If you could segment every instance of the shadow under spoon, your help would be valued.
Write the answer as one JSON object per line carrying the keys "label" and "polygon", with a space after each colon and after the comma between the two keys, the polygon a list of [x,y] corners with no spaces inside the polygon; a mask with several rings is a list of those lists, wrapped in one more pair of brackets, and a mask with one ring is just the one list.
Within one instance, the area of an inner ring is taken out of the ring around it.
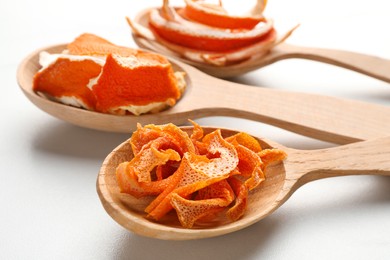
{"label": "shadow under spoon", "polygon": [[[160,239],[173,240],[181,240],[198,239],[217,236],[233,232],[249,226],[268,216],[283,204],[298,188],[307,183],[316,180],[329,177],[364,174],[390,176],[390,136],[383,138],[355,143],[328,149],[314,150],[295,150],[265,139],[257,138],[265,149],[273,147],[284,150],[287,154],[287,160],[267,166],[266,179],[255,189],[249,193],[247,210],[242,218],[234,222],[222,220],[216,225],[191,229],[182,228],[173,217],[163,223],[157,223],[147,219],[143,210],[150,201],[135,198],[129,195],[120,193],[119,188],[116,182],[115,170],[119,163],[130,160],[133,156],[130,143],[126,141],[113,150],[105,159],[99,173],[97,180],[97,191],[104,208],[113,219],[128,230],[141,235]],[[221,128],[223,136],[229,136],[237,132],[235,131]],[[183,131],[191,132],[193,127],[182,127]],[[204,127],[206,133],[216,129]]]}

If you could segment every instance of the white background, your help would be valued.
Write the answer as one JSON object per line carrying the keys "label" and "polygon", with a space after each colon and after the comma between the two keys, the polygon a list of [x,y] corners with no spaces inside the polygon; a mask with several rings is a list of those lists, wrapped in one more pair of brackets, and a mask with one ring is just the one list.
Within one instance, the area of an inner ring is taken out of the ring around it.
{"label": "white background", "polygon": [[[203,259],[371,259],[390,259],[390,178],[373,176],[343,177],[317,181],[303,186],[275,213],[258,223],[244,230],[220,237],[194,241],[163,241],[138,236],[125,230],[108,216],[101,205],[95,187],[97,173],[106,155],[121,142],[128,138],[130,134],[116,134],[85,129],[63,122],[44,113],[29,102],[16,83],[16,70],[20,61],[35,49],[54,44],[69,42],[81,33],[88,32],[99,35],[119,45],[135,46],[124,16],[134,17],[142,8],[160,5],[160,1],[114,0],[110,1],[42,0],[15,0],[0,2],[0,89],[1,136],[0,151],[1,174],[0,185],[0,259]],[[390,8],[384,0],[335,0],[321,1],[299,0],[292,1],[270,0],[265,15],[274,19],[277,28],[286,29],[298,23],[302,25],[287,42],[299,45],[343,49],[390,58]],[[297,60],[287,60],[231,80],[261,87],[309,92],[390,105],[390,85],[350,71],[319,63]],[[312,149],[334,146],[251,121],[222,117],[199,119],[201,124],[233,128],[266,137],[295,148]],[[249,6],[250,1],[231,1],[234,9]]]}

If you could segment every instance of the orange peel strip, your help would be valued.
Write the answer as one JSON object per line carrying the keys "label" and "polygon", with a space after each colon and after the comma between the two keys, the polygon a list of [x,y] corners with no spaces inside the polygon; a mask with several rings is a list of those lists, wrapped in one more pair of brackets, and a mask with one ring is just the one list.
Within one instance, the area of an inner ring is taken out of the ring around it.
{"label": "orange peel strip", "polygon": [[237,220],[243,216],[246,210],[248,202],[248,190],[245,184],[240,181],[239,179],[234,176],[233,176],[228,179],[228,181],[232,188],[236,196],[235,204],[227,211],[227,215],[232,221],[236,221]]}
{"label": "orange peel strip", "polygon": [[192,133],[190,137],[193,143],[197,141],[202,139],[204,135],[204,131],[203,130],[200,126],[200,125],[195,122],[196,121],[190,120],[188,121],[193,125],[193,129]]}
{"label": "orange peel strip", "polygon": [[154,168],[165,163],[170,160],[176,161],[180,161],[180,156],[175,150],[169,149],[161,151],[158,150],[152,146],[152,147],[141,150],[141,152],[137,154],[131,162],[131,165],[134,171],[138,178],[138,182],[152,182],[151,172]]}
{"label": "orange peel strip", "polygon": [[226,138],[226,141],[239,144],[251,150],[256,153],[262,151],[262,148],[260,144],[255,138],[248,134],[244,132],[241,132]]}
{"label": "orange peel strip", "polygon": [[[230,51],[259,42],[273,27],[272,21],[267,21],[262,24],[262,26],[258,26],[252,30],[247,31],[229,32],[223,31],[225,30],[210,27],[208,28],[201,27],[188,24],[181,20],[176,19],[175,21],[166,20],[158,10],[151,10],[149,18],[149,25],[153,30],[157,34],[161,37],[172,43],[198,50],[221,52]],[[180,17],[178,15],[174,17]]]}
{"label": "orange peel strip", "polygon": [[265,21],[265,19],[262,15],[242,16],[234,16],[228,15],[224,9],[220,6],[216,5],[207,5],[203,2],[191,0],[185,0],[186,5],[183,11],[183,15],[190,20],[213,27],[229,29],[245,29],[249,30],[254,28],[259,22]]}
{"label": "orange peel strip", "polygon": [[163,136],[163,132],[159,129],[152,129],[147,127],[143,127],[138,122],[137,127],[137,129],[132,135],[130,139],[130,143],[132,148],[132,150],[135,155],[139,153],[141,151],[142,147],[155,139],[156,139]]}
{"label": "orange peel strip", "polygon": [[226,207],[233,201],[235,196],[233,191],[229,184],[224,180],[213,184],[200,190],[194,200],[185,199],[176,193],[172,194],[171,203],[173,207],[176,211],[179,219],[183,227],[187,228],[191,228],[196,221],[200,219],[220,211]]}
{"label": "orange peel strip", "polygon": [[191,120],[188,120],[192,123],[193,127],[193,131],[190,137],[196,149],[197,153],[203,155],[207,153],[207,149],[206,144],[204,144],[201,140],[204,136],[204,132],[202,128],[195,122]]}
{"label": "orange peel strip", "polygon": [[140,52],[139,50],[126,47],[118,46],[100,37],[93,34],[85,33],[79,36],[72,42],[67,45],[68,54],[77,55],[103,56],[110,54],[115,54],[123,56],[129,56],[134,55]]}
{"label": "orange peel strip", "polygon": [[[242,48],[229,51],[221,52],[222,51],[214,52],[194,49],[170,42],[170,41],[163,38],[156,34],[151,39],[150,35],[154,32],[142,27],[143,30],[138,32],[137,35],[149,40],[158,48],[165,51],[172,52],[172,55],[178,55],[195,62],[208,64],[218,66],[224,66],[234,64],[252,58],[260,58],[269,52],[274,47],[282,41],[276,39],[276,31],[272,29],[262,40],[251,45],[246,46]],[[288,31],[289,35],[291,35],[292,31]]]}
{"label": "orange peel strip", "polygon": [[254,152],[247,148],[241,145],[237,145],[236,148],[239,158],[239,162],[238,167],[240,172],[243,177],[248,177],[245,182],[245,186],[250,190],[255,188],[266,178],[262,170],[263,168],[263,163],[260,156]]}
{"label": "orange peel strip", "polygon": [[142,183],[138,182],[138,178],[135,173],[130,162],[124,162],[119,165],[116,170],[116,178],[121,192],[129,194],[137,198],[154,195],[155,197],[159,194],[164,191],[171,182],[171,178],[167,178],[159,181],[155,181],[147,183]]}
{"label": "orange peel strip", "polygon": [[263,162],[264,163],[264,167],[268,165],[273,162],[277,161],[281,161],[287,158],[287,153],[282,150],[278,149],[267,149],[260,151],[258,154]]}
{"label": "orange peel strip", "polygon": [[204,217],[217,211],[223,210],[226,205],[226,200],[218,198],[199,201],[188,200],[175,193],[171,197],[171,202],[173,207],[176,211],[181,225],[185,228],[191,228],[197,219]]}
{"label": "orange peel strip", "polygon": [[195,148],[191,140],[187,134],[174,124],[169,124],[156,126],[156,125],[151,124],[143,127],[139,124],[137,124],[137,129],[132,135],[130,139],[130,143],[132,147],[133,153],[136,154],[140,152],[144,146],[157,139],[164,137],[166,139],[161,139],[161,145],[157,148],[162,149],[171,148],[175,150],[182,156],[186,152],[195,152]]}
{"label": "orange peel strip", "polygon": [[175,125],[171,123],[163,125],[161,125],[156,126],[156,125],[151,124],[144,127],[145,128],[158,131],[161,131],[164,136],[166,136],[171,139],[177,144],[179,149],[181,150],[181,154],[183,154],[186,152],[193,153],[195,152],[195,148],[188,134]]}

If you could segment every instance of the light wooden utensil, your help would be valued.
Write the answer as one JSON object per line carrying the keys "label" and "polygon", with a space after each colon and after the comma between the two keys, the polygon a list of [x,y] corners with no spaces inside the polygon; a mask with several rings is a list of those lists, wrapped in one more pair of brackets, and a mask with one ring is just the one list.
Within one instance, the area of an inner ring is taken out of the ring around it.
{"label": "light wooden utensil", "polygon": [[[243,62],[233,65],[220,67],[197,62],[189,60],[170,50],[156,41],[143,38],[133,33],[132,35],[136,44],[145,49],[148,49],[178,59],[199,69],[207,74],[221,78],[227,78],[237,76],[266,66],[282,60],[295,58],[311,60],[325,63],[337,66],[361,73],[380,80],[390,83],[390,60],[374,56],[342,50],[304,47],[292,45],[285,43],[280,44],[274,48],[265,56],[252,58]],[[148,15],[151,8],[142,11],[135,17],[134,22],[145,28],[148,28]]]}
{"label": "light wooden utensil", "polygon": [[[264,148],[274,147],[284,150],[288,155],[287,160],[269,166],[266,170],[266,179],[259,187],[250,192],[247,211],[241,220],[230,222],[223,218],[216,220],[213,225],[206,227],[196,227],[192,229],[181,228],[173,213],[161,223],[154,222],[146,218],[143,211],[150,200],[146,199],[137,199],[127,194],[120,194],[115,175],[115,169],[119,163],[130,160],[133,156],[129,142],[124,142],[111,152],[104,161],[97,179],[97,190],[101,201],[106,211],[114,220],[127,229],[140,235],[161,239],[172,240],[181,240],[198,239],[226,234],[242,229],[253,224],[274,212],[280,206],[301,186],[311,181],[329,177],[352,175],[361,175],[365,174],[390,176],[390,136],[379,139],[365,141],[333,148],[318,150],[294,150],[273,142],[258,138]],[[223,136],[229,136],[236,133],[234,130],[222,130]],[[204,128],[205,132],[211,132],[214,128]],[[182,128],[190,133],[192,127]]]}
{"label": "light wooden utensil", "polygon": [[188,86],[183,96],[174,107],[160,113],[137,116],[118,116],[89,111],[65,105],[51,101],[36,94],[32,89],[32,83],[33,77],[40,67],[38,61],[39,53],[44,50],[53,53],[60,53],[66,46],[60,45],[35,51],[20,64],[17,74],[18,82],[22,90],[31,102],[44,111],[57,118],[83,127],[107,131],[129,133],[136,129],[137,121],[143,125],[151,123],[155,124],[172,123],[179,125],[188,123],[188,119],[193,119],[212,116],[226,116],[249,119],[269,124],[300,134],[322,140],[341,144],[380,137],[390,133],[390,108],[383,106],[313,94],[299,93],[243,85],[226,81],[209,76],[190,66],[175,60],[171,60],[175,70],[185,71],[187,75],[186,80]]}

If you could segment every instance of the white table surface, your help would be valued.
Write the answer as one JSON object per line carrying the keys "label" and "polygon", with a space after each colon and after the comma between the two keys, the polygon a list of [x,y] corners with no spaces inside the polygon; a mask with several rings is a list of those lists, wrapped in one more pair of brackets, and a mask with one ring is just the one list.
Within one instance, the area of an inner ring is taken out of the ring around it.
{"label": "white table surface", "polygon": [[[98,171],[106,155],[116,146],[130,136],[84,129],[61,121],[46,114],[37,108],[23,95],[16,82],[16,67],[23,58],[36,49],[53,44],[69,42],[81,33],[88,32],[99,35],[117,44],[135,47],[124,16],[134,17],[137,12],[146,7],[160,5],[160,1],[90,1],[74,1],[17,0],[0,2],[0,26],[1,40],[0,77],[2,93],[0,97],[1,114],[0,149],[1,174],[0,189],[0,259],[188,259],[356,259],[390,259],[390,178],[373,176],[341,177],[317,181],[303,186],[276,212],[257,224],[236,233],[214,238],[194,241],[163,241],[142,237],[126,231],[106,214],[97,196],[95,185]],[[270,0],[265,13],[274,19],[277,28],[287,28],[299,22],[301,26],[287,42],[299,45],[343,49],[390,58],[390,6],[384,0],[338,0],[320,1],[300,0],[290,1]],[[387,105],[390,105],[390,84],[332,66],[303,60],[287,60],[232,80],[262,87],[317,93]],[[233,128],[266,137],[295,148],[312,149],[334,146],[256,122],[225,117],[214,117],[196,120],[200,123]],[[244,6],[244,1],[236,1],[237,8]]]}

